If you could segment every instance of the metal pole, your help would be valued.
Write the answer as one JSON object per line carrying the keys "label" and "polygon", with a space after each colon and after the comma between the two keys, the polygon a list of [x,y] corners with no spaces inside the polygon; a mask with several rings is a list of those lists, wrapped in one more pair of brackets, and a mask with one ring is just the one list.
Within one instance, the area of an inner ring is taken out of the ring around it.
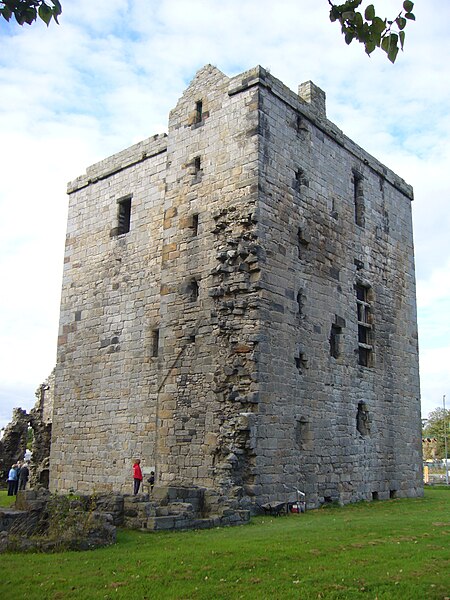
{"label": "metal pole", "polygon": [[446,416],[445,399],[446,397],[447,396],[443,395],[443,399],[444,419],[444,438],[445,456],[445,460],[446,480],[446,484],[449,485],[448,461],[448,457],[447,436],[447,421]]}

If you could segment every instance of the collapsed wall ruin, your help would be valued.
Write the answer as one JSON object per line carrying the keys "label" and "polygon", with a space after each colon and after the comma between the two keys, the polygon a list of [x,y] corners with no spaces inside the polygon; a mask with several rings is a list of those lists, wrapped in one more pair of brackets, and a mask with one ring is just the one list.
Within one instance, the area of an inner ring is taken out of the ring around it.
{"label": "collapsed wall ruin", "polygon": [[94,165],[68,186],[69,204],[53,414],[50,489],[86,493],[131,491],[131,460],[139,457],[147,470],[155,469],[158,486],[198,486],[219,493],[232,507],[247,508],[304,491],[309,505],[422,495],[420,412],[414,262],[411,216],[412,188],[353,142],[326,118],[325,93],[309,81],[295,94],[260,66],[231,79],[209,64],[199,71],[169,116],[168,134],[154,136]]}
{"label": "collapsed wall ruin", "polygon": [[[54,372],[35,391],[36,401],[34,406],[29,413],[20,408],[14,408],[11,422],[5,428],[2,439],[0,439],[0,472],[4,481],[6,481],[10,467],[19,461],[24,460],[27,449],[31,451],[29,486],[49,487],[49,462],[51,439],[54,381]],[[28,429],[32,428],[32,443],[30,448],[28,444]]]}

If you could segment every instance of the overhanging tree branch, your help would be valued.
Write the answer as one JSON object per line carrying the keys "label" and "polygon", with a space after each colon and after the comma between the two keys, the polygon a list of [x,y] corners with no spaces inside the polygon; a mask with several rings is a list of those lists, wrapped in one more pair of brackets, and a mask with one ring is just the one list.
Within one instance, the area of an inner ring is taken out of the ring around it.
{"label": "overhanging tree branch", "polygon": [[53,18],[58,24],[58,18],[62,11],[62,8],[59,0],[4,0],[0,2],[0,16],[9,22],[13,15],[19,25],[29,24],[30,25],[39,18],[48,26]]}
{"label": "overhanging tree branch", "polygon": [[339,21],[347,45],[355,39],[364,45],[366,53],[370,55],[376,48],[380,48],[386,53],[389,60],[394,63],[397,57],[399,49],[403,50],[405,39],[405,30],[408,20],[415,20],[415,16],[412,12],[414,4],[411,0],[405,0],[397,17],[391,20],[376,16],[374,4],[368,5],[363,14],[357,10],[362,4],[362,0],[348,0],[344,3],[337,5],[332,0],[328,0],[330,7],[330,18],[332,22]]}

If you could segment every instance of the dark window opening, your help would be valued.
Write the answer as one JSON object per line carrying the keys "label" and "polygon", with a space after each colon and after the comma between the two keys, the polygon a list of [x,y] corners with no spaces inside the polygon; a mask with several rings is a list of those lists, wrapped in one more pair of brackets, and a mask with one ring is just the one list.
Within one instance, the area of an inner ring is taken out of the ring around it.
{"label": "dark window opening", "polygon": [[332,197],[331,202],[331,217],[337,220],[339,215],[338,215],[336,199]]}
{"label": "dark window opening", "polygon": [[309,421],[306,418],[302,417],[296,420],[295,427],[295,440],[298,445],[301,449],[305,449],[311,441],[311,434]]}
{"label": "dark window opening", "polygon": [[131,198],[127,198],[118,201],[118,218],[117,235],[121,235],[130,232],[131,212]]}
{"label": "dark window opening", "polygon": [[296,301],[297,301],[298,309],[298,314],[301,315],[303,314],[304,297],[303,293],[303,289],[300,289],[297,294]]}
{"label": "dark window opening", "polygon": [[189,291],[190,301],[193,302],[197,301],[199,296],[199,285],[197,281],[192,279],[189,285]]}
{"label": "dark window opening", "polygon": [[360,365],[368,367],[372,366],[372,353],[373,349],[372,342],[372,329],[371,306],[369,299],[369,288],[359,284],[356,287],[357,311],[358,333],[358,361]]}
{"label": "dark window opening", "polygon": [[198,234],[199,220],[199,216],[198,214],[194,214],[193,216],[192,214],[192,232],[193,236],[197,236]]}
{"label": "dark window opening", "polygon": [[301,186],[309,186],[309,182],[305,175],[305,173],[303,169],[300,168],[296,170],[295,175],[295,188],[300,191]]}
{"label": "dark window opening", "polygon": [[307,359],[305,354],[303,353],[299,353],[299,355],[295,357],[295,362],[296,366],[299,371],[308,367],[308,359]]}
{"label": "dark window opening", "polygon": [[194,160],[194,166],[195,174],[197,174],[200,172],[201,168],[201,158],[200,156],[196,156]]}
{"label": "dark window opening", "polygon": [[159,330],[157,329],[152,331],[152,356],[156,358],[159,354]]}
{"label": "dark window opening", "polygon": [[356,420],[356,427],[359,433],[363,436],[368,436],[370,433],[370,418],[368,409],[366,403],[361,401],[358,405]]}
{"label": "dark window opening", "polygon": [[75,312],[75,321],[77,322],[81,321],[82,312],[83,311],[79,310]]}
{"label": "dark window opening", "polygon": [[355,223],[360,226],[364,228],[365,221],[364,216],[365,208],[364,204],[363,183],[363,179],[361,175],[355,172],[353,174],[354,198],[354,209]]}
{"label": "dark window opening", "polygon": [[379,500],[379,493],[377,491],[373,491],[375,492],[372,492],[372,500],[377,501],[375,500]]}
{"label": "dark window opening", "polygon": [[308,131],[308,128],[306,120],[301,116],[297,114],[296,123],[296,128],[298,133],[302,133]]}
{"label": "dark window opening", "polygon": [[332,324],[331,328],[329,341],[330,345],[330,354],[332,357],[337,359],[340,355],[341,336],[342,332],[342,327],[335,324]]}
{"label": "dark window opening", "polygon": [[202,121],[203,115],[203,104],[201,100],[200,100],[196,102],[195,111],[195,123],[199,123]]}
{"label": "dark window opening", "polygon": [[390,499],[395,499],[397,496],[397,490],[393,489],[394,490],[390,490],[390,494],[389,495]]}
{"label": "dark window opening", "polygon": [[297,233],[297,239],[298,253],[300,259],[303,250],[307,248],[310,242],[310,237],[302,228],[298,228]]}
{"label": "dark window opening", "polygon": [[366,348],[359,347],[358,352],[358,357],[359,363],[361,366],[370,367],[371,365],[371,350]]}

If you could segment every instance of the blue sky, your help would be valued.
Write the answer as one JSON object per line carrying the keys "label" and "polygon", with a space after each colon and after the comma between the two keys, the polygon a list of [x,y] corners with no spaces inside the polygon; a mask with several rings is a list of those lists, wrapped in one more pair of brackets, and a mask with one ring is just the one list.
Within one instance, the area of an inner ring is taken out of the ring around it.
{"label": "blue sky", "polygon": [[[442,404],[442,394],[450,394],[450,243],[450,212],[448,208],[450,185],[450,68],[447,61],[450,54],[450,3],[434,0],[415,2],[416,22],[408,24],[405,51],[393,66],[380,54],[368,58],[360,45],[346,46],[336,24],[328,22],[328,0],[130,0],[64,1],[60,26],[39,24],[22,28],[12,23],[0,23],[0,165],[0,271],[3,289],[0,295],[0,427],[9,422],[13,406],[33,407],[35,389],[50,374],[55,362],[63,252],[67,210],[66,183],[85,171],[87,166],[144,138],[167,130],[167,116],[198,69],[209,62],[230,76],[261,64],[295,91],[300,83],[310,79],[327,92],[327,116],[345,133],[415,187],[413,208],[416,255],[423,415]],[[377,11],[395,18],[402,0],[375,0]]]}

